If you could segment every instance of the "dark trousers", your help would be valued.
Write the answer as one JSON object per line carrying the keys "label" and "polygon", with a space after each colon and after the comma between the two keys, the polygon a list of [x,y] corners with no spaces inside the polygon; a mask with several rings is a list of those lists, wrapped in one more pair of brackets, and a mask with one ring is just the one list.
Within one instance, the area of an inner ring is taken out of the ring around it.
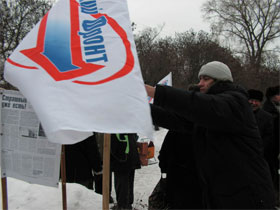
{"label": "dark trousers", "polygon": [[167,201],[171,209],[203,209],[202,192],[196,171],[174,165],[168,168],[166,183],[167,185]]}
{"label": "dark trousers", "polygon": [[135,170],[129,170],[131,171],[122,172],[124,171],[118,172],[114,172],[114,182],[118,207],[125,209],[131,209],[132,207],[131,205],[133,204],[134,196],[134,182]]}

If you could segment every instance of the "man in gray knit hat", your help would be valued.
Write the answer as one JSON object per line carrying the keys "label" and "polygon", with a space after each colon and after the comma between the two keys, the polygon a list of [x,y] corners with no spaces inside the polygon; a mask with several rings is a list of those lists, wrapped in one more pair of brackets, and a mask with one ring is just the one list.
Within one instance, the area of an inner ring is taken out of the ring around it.
{"label": "man in gray knit hat", "polygon": [[210,86],[214,84],[215,81],[228,81],[233,82],[233,80],[231,72],[228,66],[223,63],[217,61],[213,61],[202,66],[200,70],[198,76],[199,81],[200,79],[200,83],[198,85],[200,88],[200,92],[205,93],[207,92]]}
{"label": "man in gray knit hat", "polygon": [[[172,127],[184,128],[186,132],[192,133],[193,138],[185,140],[193,142],[195,161],[203,191],[204,208],[209,209],[274,209],[275,205],[275,200],[273,194],[273,187],[268,165],[263,156],[263,149],[261,139],[253,112],[248,101],[248,96],[246,90],[240,86],[234,84],[230,69],[227,65],[218,61],[213,61],[202,66],[198,75],[199,81],[198,86],[200,91],[187,91],[178,89],[171,87],[158,85],[154,87],[146,85],[147,94],[151,97],[154,97],[154,106],[157,106],[169,112],[169,119],[166,121],[165,128]],[[152,112],[153,118],[159,118],[162,116],[157,116]]]}

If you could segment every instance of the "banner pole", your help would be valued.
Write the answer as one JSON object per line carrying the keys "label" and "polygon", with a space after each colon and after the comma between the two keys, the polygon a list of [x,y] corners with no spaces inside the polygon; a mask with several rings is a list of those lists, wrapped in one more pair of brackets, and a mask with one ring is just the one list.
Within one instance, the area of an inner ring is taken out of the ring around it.
{"label": "banner pole", "polygon": [[104,137],[103,156],[103,179],[102,186],[103,204],[103,210],[109,210],[109,190],[110,166],[110,157],[111,135],[109,134],[105,134]]}
{"label": "banner pole", "polygon": [[7,179],[6,177],[2,177],[1,179],[2,189],[2,206],[3,210],[8,210],[8,203],[7,188]]}
{"label": "banner pole", "polygon": [[61,152],[61,177],[62,181],[61,179],[62,187],[62,196],[63,210],[67,210],[67,206],[66,189],[66,173],[65,156],[65,147],[66,146],[62,145]]}

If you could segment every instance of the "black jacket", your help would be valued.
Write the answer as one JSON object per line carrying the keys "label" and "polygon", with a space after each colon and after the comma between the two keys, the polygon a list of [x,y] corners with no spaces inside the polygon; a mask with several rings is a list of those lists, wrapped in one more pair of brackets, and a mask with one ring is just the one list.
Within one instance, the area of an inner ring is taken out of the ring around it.
{"label": "black jacket", "polygon": [[267,144],[270,144],[272,140],[273,136],[273,119],[271,114],[267,112],[260,108],[255,111],[254,112],[257,123],[260,133],[261,136],[263,140],[264,144],[264,148],[266,148]]}
{"label": "black jacket", "polygon": [[159,158],[159,164],[162,173],[167,173],[170,169],[174,169],[176,165],[177,168],[181,168],[181,170],[187,170],[197,175],[196,173],[196,169],[194,156],[193,151],[192,138],[189,134],[182,132],[170,130],[166,135],[163,142],[160,150],[158,160]]}
{"label": "black jacket", "polygon": [[[200,209],[203,207],[202,196],[202,192],[198,177],[193,150],[192,132],[188,132],[185,128],[185,123],[181,123],[182,119],[175,117],[173,113],[170,113],[157,106],[151,104],[152,118],[155,125],[169,129],[165,137],[160,150],[158,160],[159,158],[159,165],[161,172],[167,174],[166,183],[166,199],[171,209]],[[193,127],[193,123],[189,123],[190,128]]]}
{"label": "black jacket", "polygon": [[182,117],[194,124],[193,135],[194,151],[199,174],[203,186],[205,198],[208,207],[214,209],[258,209],[263,208],[270,209],[274,208],[274,199],[272,182],[268,166],[263,156],[261,139],[253,112],[248,102],[246,91],[242,88],[230,82],[218,82],[209,89],[208,94],[197,92],[191,92],[177,89],[165,86],[157,86],[154,100],[154,104],[160,106],[166,110],[174,112],[177,117]]}
{"label": "black jacket", "polygon": [[200,184],[193,153],[193,148],[191,144],[191,136],[185,133],[169,130],[165,138],[160,151],[159,160],[159,164],[161,171],[167,173],[166,182],[166,197],[168,202],[171,209],[203,209],[202,190]]}
{"label": "black jacket", "polygon": [[280,127],[279,126],[280,118],[280,114],[279,112],[274,105],[270,100],[266,100],[263,106],[263,109],[271,114],[273,118],[274,132],[273,131],[274,136],[273,141],[273,148],[270,156],[268,157],[272,158],[272,163],[269,164],[271,164],[272,176],[275,188],[276,191],[279,192],[279,178],[278,169],[280,168],[279,163],[278,154],[279,156],[279,143],[280,139],[279,132]]}
{"label": "black jacket", "polygon": [[[111,151],[110,160],[111,164],[110,164],[112,172],[113,171],[121,171],[123,172],[141,168],[139,156],[137,149],[137,143],[136,145],[137,139],[137,134],[120,134],[120,137],[121,141],[117,138],[116,134],[112,134],[111,137]],[[124,140],[126,135],[128,136],[128,143],[129,151],[130,152],[126,153],[127,146],[127,142],[123,141]]]}
{"label": "black jacket", "polygon": [[95,135],[93,135],[82,141],[75,144],[69,145],[65,145],[66,173],[66,178],[67,182],[83,183],[86,181],[92,182],[93,178],[93,172],[102,172],[102,160],[98,148]]}
{"label": "black jacket", "polygon": [[[192,132],[189,132],[184,125],[188,123],[186,122],[182,123],[183,118],[175,117],[173,113],[170,113],[158,106],[151,104],[151,109],[153,124],[167,129],[169,130],[165,137],[160,150],[159,155],[159,164],[162,173],[166,173],[168,168],[168,167],[176,165],[183,168],[187,168],[192,171],[195,169],[193,150],[192,136]],[[193,128],[193,124],[189,122],[189,129]],[[185,140],[188,139],[188,141]]]}
{"label": "black jacket", "polygon": [[271,167],[271,165],[273,161],[273,151],[274,147],[273,136],[273,119],[271,114],[267,112],[260,108],[254,111],[254,112],[257,123],[262,140],[263,141],[264,153],[265,158],[269,164]]}
{"label": "black jacket", "polygon": [[263,106],[263,109],[272,115],[273,119],[274,135],[274,149],[273,156],[274,154],[275,166],[277,168],[279,168],[279,162],[277,156],[278,158],[279,152],[279,143],[280,139],[279,134],[280,124],[279,126],[280,118],[280,114],[276,108],[270,100],[266,100]]}

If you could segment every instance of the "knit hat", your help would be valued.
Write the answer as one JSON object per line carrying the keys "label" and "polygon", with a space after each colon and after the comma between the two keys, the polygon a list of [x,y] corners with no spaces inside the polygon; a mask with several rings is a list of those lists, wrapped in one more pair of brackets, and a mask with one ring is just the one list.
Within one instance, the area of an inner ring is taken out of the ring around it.
{"label": "knit hat", "polygon": [[280,93],[280,86],[278,85],[279,86],[270,87],[266,89],[266,97],[269,99],[275,95],[279,95]]}
{"label": "knit hat", "polygon": [[200,76],[208,76],[214,79],[222,81],[229,81],[233,82],[233,80],[231,72],[228,66],[221,62],[217,61],[212,61],[214,62],[210,62],[202,66],[199,72],[198,77],[200,80]]}
{"label": "knit hat", "polygon": [[262,92],[258,90],[257,90],[252,89],[248,90],[249,99],[253,99],[257,100],[261,102],[263,99],[263,93]]}

